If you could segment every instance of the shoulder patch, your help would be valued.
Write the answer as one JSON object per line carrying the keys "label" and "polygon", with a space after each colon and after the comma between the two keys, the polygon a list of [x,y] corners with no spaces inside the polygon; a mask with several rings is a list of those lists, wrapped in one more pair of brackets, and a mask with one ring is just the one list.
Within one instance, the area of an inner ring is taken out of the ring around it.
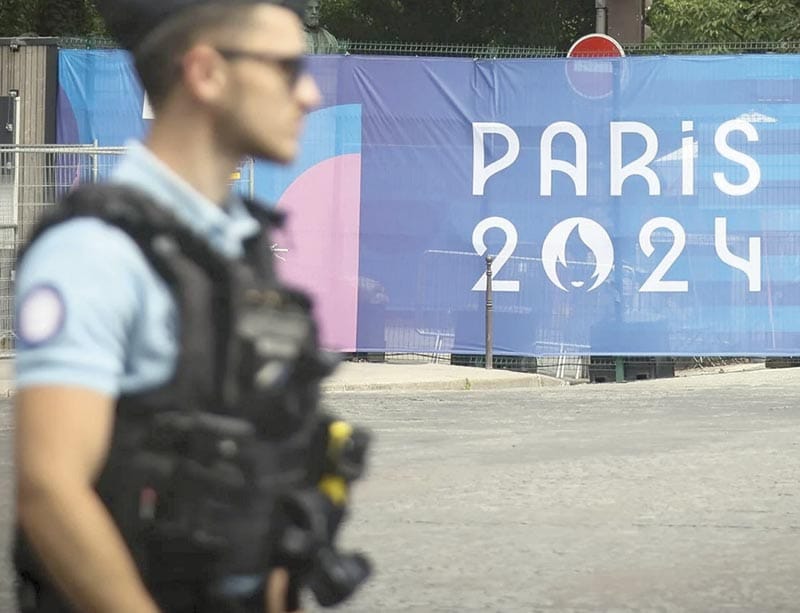
{"label": "shoulder patch", "polygon": [[65,320],[66,309],[64,300],[59,290],[50,285],[39,285],[34,287],[22,298],[18,312],[17,331],[20,340],[29,346],[42,344],[50,340],[60,332]]}

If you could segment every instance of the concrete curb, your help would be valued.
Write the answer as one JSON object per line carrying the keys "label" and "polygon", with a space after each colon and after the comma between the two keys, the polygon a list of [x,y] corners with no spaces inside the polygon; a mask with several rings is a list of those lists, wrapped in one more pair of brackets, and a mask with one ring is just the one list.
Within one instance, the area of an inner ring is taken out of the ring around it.
{"label": "concrete curb", "polygon": [[509,373],[509,376],[488,378],[482,377],[479,372],[477,376],[452,379],[388,381],[355,382],[351,381],[340,381],[332,380],[321,384],[322,393],[363,392],[396,391],[460,391],[537,388],[550,387],[568,387],[569,383],[556,378],[543,375],[533,374]]}
{"label": "concrete curb", "polygon": [[[571,384],[567,381],[541,374],[523,373],[499,369],[487,370],[481,368],[440,364],[378,364],[354,362],[342,362],[332,376],[321,383],[322,393],[409,391],[459,391],[513,389],[531,389],[547,387],[564,387]],[[0,398],[11,398],[15,395],[14,359],[0,359]]]}
{"label": "concrete curb", "polygon": [[[323,381],[320,389],[324,393],[399,391],[458,391],[536,388],[570,386],[569,382],[543,375],[533,375],[519,374],[518,375],[500,378],[465,377],[459,379],[437,380],[374,381],[370,382],[336,381],[337,380]],[[13,380],[4,381],[0,379],[0,398],[9,399],[15,397],[16,391]]]}

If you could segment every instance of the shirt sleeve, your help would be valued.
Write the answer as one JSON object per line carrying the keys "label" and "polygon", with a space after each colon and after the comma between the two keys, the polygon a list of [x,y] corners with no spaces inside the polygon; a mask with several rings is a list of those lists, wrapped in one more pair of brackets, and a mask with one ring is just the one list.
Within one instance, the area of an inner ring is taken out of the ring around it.
{"label": "shirt sleeve", "polygon": [[129,340],[135,329],[143,298],[143,280],[147,272],[147,261],[132,239],[122,231],[96,219],[77,219],[63,223],[48,230],[35,241],[23,258],[16,278],[17,388],[41,385],[75,385],[117,397],[128,356]]}

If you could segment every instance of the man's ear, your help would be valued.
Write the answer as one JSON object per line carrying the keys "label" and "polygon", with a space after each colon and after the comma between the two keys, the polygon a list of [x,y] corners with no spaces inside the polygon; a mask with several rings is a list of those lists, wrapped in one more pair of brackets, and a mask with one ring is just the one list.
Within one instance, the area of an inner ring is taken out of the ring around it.
{"label": "man's ear", "polygon": [[181,61],[183,69],[183,79],[186,90],[199,101],[211,104],[227,94],[228,75],[225,62],[218,52],[210,46],[204,44],[192,47],[183,57]]}

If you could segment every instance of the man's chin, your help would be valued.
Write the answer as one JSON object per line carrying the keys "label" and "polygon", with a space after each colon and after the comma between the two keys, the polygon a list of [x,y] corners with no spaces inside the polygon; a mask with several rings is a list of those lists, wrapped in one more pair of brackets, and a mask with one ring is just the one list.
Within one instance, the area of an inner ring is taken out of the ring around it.
{"label": "man's chin", "polygon": [[289,148],[289,147],[280,150],[276,149],[265,150],[257,151],[252,154],[254,157],[262,160],[285,165],[292,163],[296,158],[298,151],[298,146]]}

